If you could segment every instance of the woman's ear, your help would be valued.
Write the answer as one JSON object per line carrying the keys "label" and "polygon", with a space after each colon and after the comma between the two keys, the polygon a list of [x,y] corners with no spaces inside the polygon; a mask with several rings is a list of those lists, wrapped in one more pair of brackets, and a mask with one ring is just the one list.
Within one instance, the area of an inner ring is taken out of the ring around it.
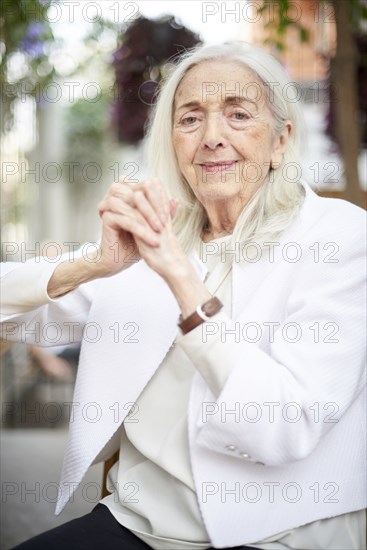
{"label": "woman's ear", "polygon": [[276,139],[274,144],[273,151],[271,157],[271,167],[274,171],[281,163],[288,144],[288,140],[292,130],[292,122],[289,120],[287,120],[284,125],[283,129]]}

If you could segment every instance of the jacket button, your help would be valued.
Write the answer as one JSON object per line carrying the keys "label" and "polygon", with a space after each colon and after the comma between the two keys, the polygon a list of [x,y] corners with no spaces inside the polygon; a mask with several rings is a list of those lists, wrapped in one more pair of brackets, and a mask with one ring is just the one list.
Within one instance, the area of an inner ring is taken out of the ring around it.
{"label": "jacket button", "polygon": [[239,453],[242,458],[247,459],[251,459],[250,455],[248,453],[244,452],[241,452]]}
{"label": "jacket button", "polygon": [[229,451],[236,451],[237,449],[237,447],[233,445],[230,445],[226,446],[226,449]]}

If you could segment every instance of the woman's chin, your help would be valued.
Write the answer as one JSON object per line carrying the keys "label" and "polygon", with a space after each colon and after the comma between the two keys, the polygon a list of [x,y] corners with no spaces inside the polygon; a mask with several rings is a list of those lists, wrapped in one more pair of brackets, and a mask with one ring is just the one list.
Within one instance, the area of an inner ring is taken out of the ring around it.
{"label": "woman's chin", "polygon": [[198,191],[198,195],[203,199],[207,201],[220,200],[224,200],[239,199],[241,196],[241,189],[238,185],[234,186],[226,184],[219,182],[218,184],[210,183],[212,184],[203,183],[199,185]]}

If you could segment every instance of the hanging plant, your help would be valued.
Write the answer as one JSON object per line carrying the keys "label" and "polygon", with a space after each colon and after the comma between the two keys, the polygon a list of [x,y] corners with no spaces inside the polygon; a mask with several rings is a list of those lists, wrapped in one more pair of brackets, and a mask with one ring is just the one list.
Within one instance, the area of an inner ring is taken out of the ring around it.
{"label": "hanging plant", "polygon": [[173,16],[166,16],[157,20],[151,20],[144,18],[137,19],[125,32],[121,46],[114,54],[113,61],[116,76],[115,89],[114,121],[119,141],[128,144],[136,144],[144,137],[144,131],[149,111],[154,101],[154,97],[161,78],[163,65],[173,56],[200,43],[199,36],[178,23]]}

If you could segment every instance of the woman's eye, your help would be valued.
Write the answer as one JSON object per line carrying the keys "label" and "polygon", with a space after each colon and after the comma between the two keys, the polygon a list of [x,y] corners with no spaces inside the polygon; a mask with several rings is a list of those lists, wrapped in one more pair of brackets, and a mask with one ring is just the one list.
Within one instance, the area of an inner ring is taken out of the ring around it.
{"label": "woman's eye", "polygon": [[236,112],[231,116],[233,116],[235,120],[242,121],[247,120],[249,117],[246,113],[242,112]]}
{"label": "woman's eye", "polygon": [[186,125],[190,125],[195,123],[197,121],[197,117],[193,116],[189,116],[187,117],[182,119],[182,124]]}

